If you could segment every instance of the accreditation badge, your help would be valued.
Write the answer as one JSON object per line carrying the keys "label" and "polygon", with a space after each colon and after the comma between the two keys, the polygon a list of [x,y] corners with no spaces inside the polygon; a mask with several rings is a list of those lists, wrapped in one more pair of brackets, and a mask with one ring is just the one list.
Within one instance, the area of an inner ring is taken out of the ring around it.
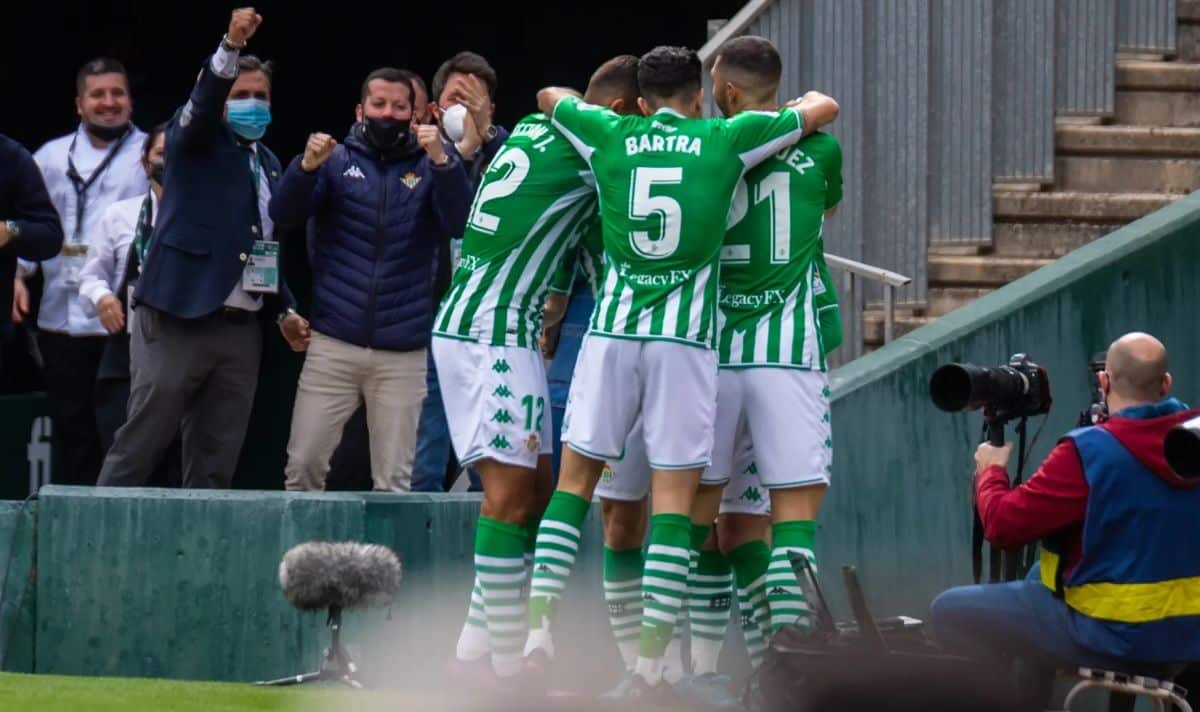
{"label": "accreditation badge", "polygon": [[253,249],[246,262],[243,273],[242,286],[245,291],[251,293],[260,293],[279,294],[279,243],[274,241],[259,240],[254,242]]}
{"label": "accreditation badge", "polygon": [[59,256],[61,267],[62,280],[64,285],[71,288],[78,288],[81,282],[81,274],[87,261],[88,245],[84,243],[67,243],[62,246]]}

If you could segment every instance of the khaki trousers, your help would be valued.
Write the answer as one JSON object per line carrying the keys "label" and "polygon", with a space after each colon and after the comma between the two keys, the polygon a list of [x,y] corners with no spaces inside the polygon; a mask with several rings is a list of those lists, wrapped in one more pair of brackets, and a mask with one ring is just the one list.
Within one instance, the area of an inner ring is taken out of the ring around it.
{"label": "khaki trousers", "polygon": [[287,451],[286,486],[287,490],[323,490],[331,456],[341,439],[344,425],[361,403],[365,402],[370,440],[372,477],[375,491],[410,491],[419,414],[426,391],[426,349],[402,352],[370,349],[349,344],[314,331],[299,381]]}

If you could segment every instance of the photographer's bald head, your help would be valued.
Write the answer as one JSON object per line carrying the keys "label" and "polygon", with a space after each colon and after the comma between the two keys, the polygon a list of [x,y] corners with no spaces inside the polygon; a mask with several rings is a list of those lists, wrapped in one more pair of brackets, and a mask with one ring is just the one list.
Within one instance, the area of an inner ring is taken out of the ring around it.
{"label": "photographer's bald head", "polygon": [[1167,349],[1158,339],[1146,333],[1132,332],[1121,337],[1112,343],[1107,351],[1106,368],[1099,376],[1102,389],[1108,401],[1110,414],[1127,407],[1158,402],[1168,395],[1172,384],[1172,379],[1168,369]]}

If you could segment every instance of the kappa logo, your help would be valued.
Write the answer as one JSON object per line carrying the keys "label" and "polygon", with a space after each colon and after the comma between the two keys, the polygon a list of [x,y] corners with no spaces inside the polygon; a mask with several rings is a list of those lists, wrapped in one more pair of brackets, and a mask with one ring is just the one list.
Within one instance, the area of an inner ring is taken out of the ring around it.
{"label": "kappa logo", "polygon": [[751,502],[761,502],[763,498],[761,493],[757,487],[749,486],[740,496],[741,499]]}
{"label": "kappa logo", "polygon": [[343,176],[349,178],[359,180],[365,180],[366,177],[362,170],[356,164],[352,164],[343,172]]}
{"label": "kappa logo", "polygon": [[411,171],[405,174],[399,181],[412,191],[421,181],[422,177]]}
{"label": "kappa logo", "polygon": [[745,474],[758,475],[758,470],[755,462],[751,462],[750,465],[742,472]]}
{"label": "kappa logo", "polygon": [[511,444],[504,435],[497,435],[490,441],[489,445],[494,448],[507,450],[511,448]]}
{"label": "kappa logo", "polygon": [[507,410],[502,408],[497,410],[492,417],[491,421],[503,424],[510,424],[514,422],[513,418]]}
{"label": "kappa logo", "polygon": [[768,595],[773,596],[780,596],[787,595],[788,591],[784,587],[776,586],[768,591]]}
{"label": "kappa logo", "polygon": [[544,564],[539,564],[536,568],[536,572],[541,573],[551,573],[551,569],[547,564],[543,563]]}
{"label": "kappa logo", "polygon": [[643,596],[643,601],[648,601],[654,603],[658,603],[657,599],[651,593],[647,592]]}
{"label": "kappa logo", "polygon": [[505,359],[500,359],[495,361],[493,365],[492,370],[498,373],[507,373],[512,370],[510,366]]}
{"label": "kappa logo", "polygon": [[501,384],[493,391],[492,395],[498,397],[511,398],[515,397],[513,393],[505,384]]}

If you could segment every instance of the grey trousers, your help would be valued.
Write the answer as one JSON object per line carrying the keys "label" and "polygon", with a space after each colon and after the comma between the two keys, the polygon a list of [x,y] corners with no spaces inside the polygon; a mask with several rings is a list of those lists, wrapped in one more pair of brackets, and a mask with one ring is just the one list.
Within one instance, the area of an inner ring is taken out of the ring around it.
{"label": "grey trousers", "polygon": [[127,422],[120,428],[103,464],[98,484],[102,486],[143,486],[178,432],[182,438],[182,479],[184,488],[229,488],[245,437],[256,388],[262,347],[262,332],[254,314],[239,323],[220,315],[190,320],[179,319],[144,305],[136,308],[131,337],[131,387]]}

